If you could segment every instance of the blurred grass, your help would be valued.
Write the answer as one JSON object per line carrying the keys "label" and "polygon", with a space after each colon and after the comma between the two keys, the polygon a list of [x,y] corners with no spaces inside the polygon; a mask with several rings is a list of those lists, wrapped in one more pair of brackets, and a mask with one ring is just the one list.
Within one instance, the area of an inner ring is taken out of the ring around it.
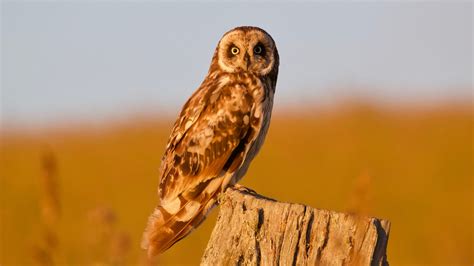
{"label": "blurred grass", "polygon": [[[392,111],[365,104],[351,104],[328,110],[275,113],[266,142],[242,183],[267,196],[283,201],[304,203],[314,207],[343,211],[355,211],[391,220],[392,224],[388,249],[388,260],[393,265],[473,265],[473,179],[472,136],[473,116],[471,106],[448,105]],[[145,254],[138,246],[147,218],[157,201],[156,191],[160,159],[173,121],[155,121],[151,119],[122,124],[108,125],[93,129],[78,126],[72,129],[3,134],[1,148],[1,222],[0,265],[23,265],[35,263],[34,248],[41,239],[41,156],[45,150],[53,152],[56,159],[60,193],[61,216],[56,229],[58,241],[54,259],[56,264],[67,265],[146,265]],[[215,221],[217,209],[201,227],[157,259],[160,265],[198,264]],[[118,253],[122,254],[120,260],[109,260]]]}

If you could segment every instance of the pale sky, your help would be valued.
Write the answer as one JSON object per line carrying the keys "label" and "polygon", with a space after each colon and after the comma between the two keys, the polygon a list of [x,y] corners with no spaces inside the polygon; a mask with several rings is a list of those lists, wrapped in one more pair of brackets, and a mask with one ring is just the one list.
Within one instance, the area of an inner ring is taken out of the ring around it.
{"label": "pale sky", "polygon": [[290,106],[309,107],[333,102],[353,95],[393,103],[443,101],[472,98],[473,53],[472,2],[387,2],[383,3],[319,2],[279,3],[263,2],[220,3],[216,2],[186,3],[130,1],[126,2],[98,1],[42,2],[2,1],[1,64],[2,116],[3,122],[10,122],[41,125],[67,119],[113,117],[144,111],[162,111],[175,115],[185,101],[199,85],[207,72],[213,51],[222,34],[235,26],[250,25],[262,27],[274,37],[280,53],[281,61],[277,90],[275,108],[280,109]]}

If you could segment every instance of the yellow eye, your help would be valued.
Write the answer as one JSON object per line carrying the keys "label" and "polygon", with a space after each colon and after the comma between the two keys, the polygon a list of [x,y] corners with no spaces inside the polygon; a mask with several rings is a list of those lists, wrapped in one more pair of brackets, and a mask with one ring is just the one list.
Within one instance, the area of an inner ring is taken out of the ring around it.
{"label": "yellow eye", "polygon": [[254,47],[254,53],[256,54],[260,54],[264,51],[263,50],[262,46],[258,45]]}
{"label": "yellow eye", "polygon": [[237,55],[240,51],[239,48],[238,48],[234,46],[234,47],[231,48],[231,52],[233,55]]}

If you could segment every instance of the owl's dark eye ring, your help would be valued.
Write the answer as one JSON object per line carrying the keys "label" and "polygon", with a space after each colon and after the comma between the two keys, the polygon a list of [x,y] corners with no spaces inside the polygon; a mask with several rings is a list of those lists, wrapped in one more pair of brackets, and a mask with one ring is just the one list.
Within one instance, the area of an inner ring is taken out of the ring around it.
{"label": "owl's dark eye ring", "polygon": [[231,51],[232,54],[235,55],[239,54],[240,51],[238,47],[233,46],[230,51]]}
{"label": "owl's dark eye ring", "polygon": [[263,52],[263,47],[260,45],[256,45],[254,48],[254,53],[258,55],[262,54]]}

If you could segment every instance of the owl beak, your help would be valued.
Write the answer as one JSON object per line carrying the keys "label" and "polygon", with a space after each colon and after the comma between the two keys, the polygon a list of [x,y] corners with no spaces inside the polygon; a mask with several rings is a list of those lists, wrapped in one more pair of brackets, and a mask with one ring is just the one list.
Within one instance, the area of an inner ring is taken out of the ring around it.
{"label": "owl beak", "polygon": [[249,68],[250,64],[251,63],[249,54],[246,52],[244,56],[245,66],[245,67],[246,72]]}

